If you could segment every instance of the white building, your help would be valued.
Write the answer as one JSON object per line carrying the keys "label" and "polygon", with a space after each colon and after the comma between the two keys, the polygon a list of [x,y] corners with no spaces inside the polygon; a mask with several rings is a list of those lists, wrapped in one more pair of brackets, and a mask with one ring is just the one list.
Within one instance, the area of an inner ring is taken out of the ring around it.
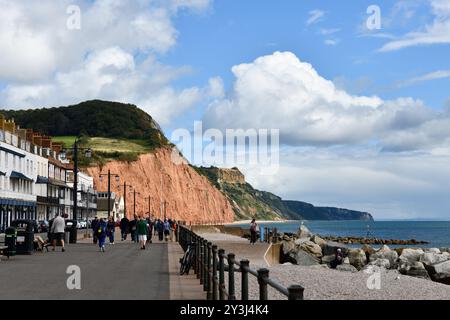
{"label": "white building", "polygon": [[[92,220],[97,214],[97,194],[94,188],[94,178],[85,173],[80,171],[79,170],[78,175],[77,191],[78,191],[77,203],[78,211],[77,215],[80,220]],[[73,190],[74,182],[74,174],[72,169],[68,173],[67,183]]]}

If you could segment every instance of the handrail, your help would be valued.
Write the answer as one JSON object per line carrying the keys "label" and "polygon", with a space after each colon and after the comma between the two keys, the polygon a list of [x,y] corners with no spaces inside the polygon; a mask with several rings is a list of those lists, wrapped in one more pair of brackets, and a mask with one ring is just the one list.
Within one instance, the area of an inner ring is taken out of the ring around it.
{"label": "handrail", "polygon": [[[269,277],[269,270],[264,268],[256,270],[250,268],[250,261],[246,260],[236,261],[234,253],[226,254],[225,250],[217,248],[218,247],[195,233],[185,225],[180,224],[178,231],[178,240],[182,248],[186,251],[190,243],[195,243],[195,252],[194,271],[207,295],[207,300],[237,300],[235,288],[235,272],[241,272],[241,293],[240,300],[249,300],[249,275],[256,277],[259,287],[259,300],[268,300],[268,286],[274,289],[291,300],[303,300],[304,292],[304,288],[299,285],[292,285],[286,288]],[[226,284],[225,277],[225,272],[228,272],[228,284]],[[277,235],[276,228],[273,233]]]}

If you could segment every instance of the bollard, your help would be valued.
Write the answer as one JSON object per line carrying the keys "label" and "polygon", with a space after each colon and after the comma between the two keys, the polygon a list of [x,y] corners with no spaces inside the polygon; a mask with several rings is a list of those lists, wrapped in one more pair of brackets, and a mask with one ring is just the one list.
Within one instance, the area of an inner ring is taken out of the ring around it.
{"label": "bollard", "polygon": [[224,295],[225,287],[225,264],[224,260],[225,250],[221,249],[219,251],[219,300],[225,300],[225,293]]}
{"label": "bollard", "polygon": [[298,285],[293,285],[289,287],[288,286],[289,297],[288,295],[288,300],[303,300],[304,298],[304,289],[302,286]]}
{"label": "bollard", "polygon": [[203,242],[203,283],[203,288],[205,292],[207,292],[208,278],[208,267],[207,263],[208,253],[208,245],[207,240],[204,239]]}
{"label": "bollard", "polygon": [[208,241],[207,248],[207,291],[207,300],[212,300],[212,266],[211,262],[212,258],[212,243]]}
{"label": "bollard", "polygon": [[250,264],[249,260],[240,260],[241,280],[242,301],[247,301],[249,300],[249,296],[248,277],[248,269]]}
{"label": "bollard", "polygon": [[204,270],[203,265],[204,260],[203,253],[204,255],[203,244],[203,240],[204,239],[200,238],[199,243],[199,250],[200,248],[199,257],[199,267],[200,271],[199,274],[200,284],[203,285],[204,281],[203,283],[204,278],[203,274]]}
{"label": "bollard", "polygon": [[269,277],[269,270],[264,268],[258,270],[258,282],[259,286],[260,298],[261,301],[265,301],[268,300],[268,289],[267,280]]}
{"label": "bollard", "polygon": [[212,299],[214,300],[218,300],[218,289],[217,266],[217,252],[218,248],[217,245],[213,245],[212,248],[212,257],[213,263],[212,261],[213,268],[212,285],[213,283],[212,294]]}
{"label": "bollard", "polygon": [[234,269],[235,256],[233,253],[229,253],[228,256],[228,278],[229,282],[228,295],[228,300],[236,300],[235,289]]}

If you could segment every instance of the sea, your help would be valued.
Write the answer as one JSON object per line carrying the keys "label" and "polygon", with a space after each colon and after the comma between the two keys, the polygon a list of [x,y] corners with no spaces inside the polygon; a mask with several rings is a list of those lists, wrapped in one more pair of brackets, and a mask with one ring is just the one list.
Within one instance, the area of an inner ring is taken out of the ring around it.
{"label": "sea", "polygon": [[[442,248],[450,248],[450,221],[303,221],[304,225],[312,232],[322,236],[363,237],[386,239],[407,240],[413,239],[430,243],[417,246],[417,247]],[[259,223],[260,227],[276,228],[281,232],[296,233],[302,222],[300,221],[289,221],[287,222],[275,222]],[[249,224],[238,224],[239,227],[248,228]],[[394,248],[397,246],[389,246]]]}

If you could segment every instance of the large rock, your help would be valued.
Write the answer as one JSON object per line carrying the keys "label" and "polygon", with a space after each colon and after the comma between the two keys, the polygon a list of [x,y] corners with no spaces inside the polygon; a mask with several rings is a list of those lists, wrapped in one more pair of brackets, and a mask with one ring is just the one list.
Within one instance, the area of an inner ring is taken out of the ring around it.
{"label": "large rock", "polygon": [[298,231],[297,232],[297,237],[301,239],[303,238],[307,238],[310,239],[313,235],[310,231],[305,225],[301,225]]}
{"label": "large rock", "polygon": [[319,260],[315,257],[308,253],[302,250],[298,250],[294,257],[294,259],[297,265],[306,266],[310,266],[319,265]]}
{"label": "large rock", "polygon": [[327,242],[321,246],[323,255],[325,256],[330,255],[335,255],[337,251],[337,249],[341,249],[344,256],[347,254],[348,249],[344,244],[330,241]]}
{"label": "large rock", "polygon": [[291,252],[295,252],[296,250],[296,244],[292,241],[283,241],[282,244],[282,251],[284,255],[288,255]]}
{"label": "large rock", "polygon": [[300,249],[306,252],[319,259],[322,257],[322,252],[321,247],[317,244],[313,242],[308,240],[309,241],[305,241],[300,244],[299,249]]}
{"label": "large rock", "polygon": [[430,275],[432,280],[450,285],[450,260],[430,266],[426,266],[427,270]]}
{"label": "large rock", "polygon": [[310,240],[316,244],[320,246],[325,245],[327,241],[326,241],[317,235],[313,235]]}
{"label": "large rock", "polygon": [[349,263],[357,269],[360,270],[367,264],[367,257],[365,252],[361,249],[349,249],[348,252]]}
{"label": "large rock", "polygon": [[327,264],[327,265],[331,264],[332,261],[335,260],[335,255],[333,254],[334,255],[329,255],[323,256],[321,260],[323,264]]}
{"label": "large rock", "polygon": [[336,270],[340,271],[351,272],[358,272],[358,270],[353,266],[349,264],[341,264],[336,267]]}
{"label": "large rock", "polygon": [[447,254],[439,254],[432,252],[425,252],[424,254],[420,256],[420,260],[418,260],[424,264],[424,265],[428,266],[437,264],[450,260],[450,256],[447,252]]}
{"label": "large rock", "polygon": [[401,274],[420,278],[429,279],[430,277],[423,263],[417,261],[415,262],[410,263],[408,262],[404,262],[400,264],[399,270]]}
{"label": "large rock", "polygon": [[421,249],[408,249],[410,248],[402,250],[402,253],[399,258],[399,263],[401,264],[405,264],[405,263],[409,264],[413,264],[415,262],[419,262],[421,257],[424,253],[425,252]]}
{"label": "large rock", "polygon": [[391,268],[391,264],[389,260],[387,259],[381,259],[381,258],[370,262],[368,265],[369,266],[376,266],[380,268],[389,269]]}
{"label": "large rock", "polygon": [[372,254],[369,259],[370,262],[373,262],[379,259],[385,259],[389,261],[390,268],[395,268],[396,264],[397,264],[398,254],[396,251],[392,250],[387,246],[383,244],[383,247],[379,249],[376,253]]}
{"label": "large rock", "polygon": [[371,245],[365,244],[362,246],[362,250],[365,252],[367,257],[371,257],[369,256],[373,254],[377,251],[370,246]]}
{"label": "large rock", "polygon": [[433,253],[440,254],[442,253],[440,249],[436,248],[425,248],[424,251],[426,253]]}

